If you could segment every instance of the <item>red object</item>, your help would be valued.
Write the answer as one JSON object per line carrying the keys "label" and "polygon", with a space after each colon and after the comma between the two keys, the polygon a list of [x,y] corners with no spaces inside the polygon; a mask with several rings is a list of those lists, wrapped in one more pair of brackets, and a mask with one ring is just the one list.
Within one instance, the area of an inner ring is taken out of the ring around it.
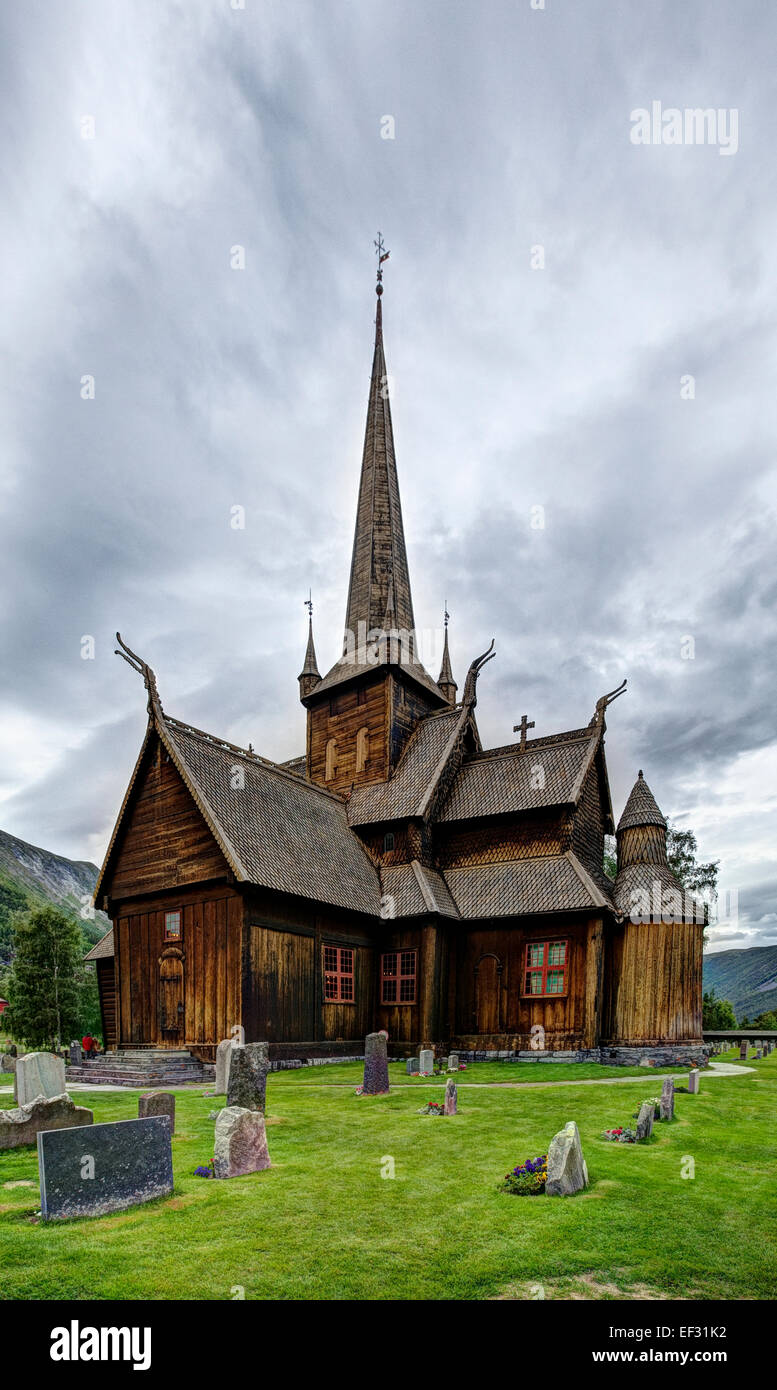
{"label": "red object", "polygon": [[381,1004],[393,1003],[414,1004],[416,1000],[417,968],[417,952],[413,950],[402,950],[383,954],[381,958]]}
{"label": "red object", "polygon": [[354,1002],[354,953],[352,949],[323,945],[324,1002]]}
{"label": "red object", "polygon": [[0,1015],[8,1005],[8,1001],[4,999],[0,999]]}
{"label": "red object", "polygon": [[91,1035],[87,1035],[82,1038],[82,1047],[85,1052],[88,1053],[95,1047],[94,1040]]}
{"label": "red object", "polygon": [[566,970],[568,962],[568,943],[565,939],[551,941],[529,942],[526,947],[524,995],[531,997],[554,997],[563,996],[566,992]]}

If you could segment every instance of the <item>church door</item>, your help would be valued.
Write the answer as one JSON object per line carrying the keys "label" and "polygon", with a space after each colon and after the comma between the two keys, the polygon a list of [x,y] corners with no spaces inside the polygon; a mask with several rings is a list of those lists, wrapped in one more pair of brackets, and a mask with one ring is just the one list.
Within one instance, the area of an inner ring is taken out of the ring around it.
{"label": "church door", "polygon": [[184,1042],[184,990],[183,961],[178,955],[162,956],[159,965],[159,1039],[163,1046],[180,1047]]}
{"label": "church door", "polygon": [[501,989],[502,963],[495,954],[487,954],[482,956],[475,966],[474,1009],[475,1032],[479,1034],[499,1034],[501,1030]]}

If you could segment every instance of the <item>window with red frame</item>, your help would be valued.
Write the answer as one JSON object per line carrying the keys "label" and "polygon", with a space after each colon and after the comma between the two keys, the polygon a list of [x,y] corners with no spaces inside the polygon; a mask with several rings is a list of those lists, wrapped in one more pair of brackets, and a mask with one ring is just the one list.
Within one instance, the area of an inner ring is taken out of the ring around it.
{"label": "window with red frame", "polygon": [[327,945],[323,946],[324,1002],[354,1002],[354,951],[349,948],[343,948]]}
{"label": "window with red frame", "polygon": [[181,937],[181,913],[179,909],[175,911],[166,912],[164,922],[164,937],[165,941],[179,941]]}
{"label": "window with red frame", "polygon": [[381,1004],[414,1004],[416,1000],[417,970],[417,952],[413,950],[402,950],[382,954],[381,959]]}
{"label": "window with red frame", "polygon": [[556,941],[546,942],[530,942],[526,948],[525,984],[524,993],[529,996],[558,996],[566,993],[566,970],[568,962],[568,941]]}

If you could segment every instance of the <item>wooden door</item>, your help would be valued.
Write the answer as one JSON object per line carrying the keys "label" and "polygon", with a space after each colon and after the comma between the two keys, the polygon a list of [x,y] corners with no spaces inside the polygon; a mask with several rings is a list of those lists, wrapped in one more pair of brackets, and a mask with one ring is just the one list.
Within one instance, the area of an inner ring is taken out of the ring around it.
{"label": "wooden door", "polygon": [[475,1011],[475,1032],[479,1034],[499,1034],[501,1030],[501,1003],[502,963],[494,953],[481,956],[475,967],[475,984],[474,989]]}
{"label": "wooden door", "polygon": [[184,1034],[184,988],[183,961],[178,955],[162,956],[159,964],[158,1025],[158,1040],[163,1046],[178,1047],[183,1046]]}

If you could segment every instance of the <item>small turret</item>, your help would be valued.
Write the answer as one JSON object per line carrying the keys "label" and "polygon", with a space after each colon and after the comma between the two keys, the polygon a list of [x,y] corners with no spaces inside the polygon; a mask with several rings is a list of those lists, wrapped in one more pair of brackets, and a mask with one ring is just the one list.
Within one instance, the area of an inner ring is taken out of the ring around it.
{"label": "small turret", "polygon": [[300,686],[300,698],[303,699],[313,691],[322,678],[318,669],[312,630],[312,603],[308,599],[309,609],[309,633],[303,668],[298,678]]}
{"label": "small turret", "polygon": [[450,659],[448,637],[448,627],[449,615],[446,607],[444,621],[445,630],[444,641],[444,648],[441,668],[437,683],[444,696],[450,705],[456,705],[457,684],[453,677]]}

